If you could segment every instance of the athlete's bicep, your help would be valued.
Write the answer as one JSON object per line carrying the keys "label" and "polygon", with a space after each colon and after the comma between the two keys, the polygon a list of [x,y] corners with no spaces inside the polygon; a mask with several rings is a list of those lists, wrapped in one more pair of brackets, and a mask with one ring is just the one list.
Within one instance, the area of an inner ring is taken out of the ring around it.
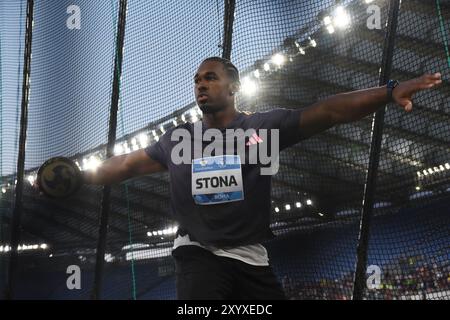
{"label": "athlete's bicep", "polygon": [[167,170],[167,168],[157,161],[151,158],[151,156],[143,149],[141,149],[130,153],[126,156],[125,165],[132,175],[136,176],[160,172]]}
{"label": "athlete's bicep", "polygon": [[331,113],[326,110],[321,104],[316,104],[304,109],[299,120],[299,125],[302,139],[305,139],[322,132],[332,127],[336,122],[333,117]]}

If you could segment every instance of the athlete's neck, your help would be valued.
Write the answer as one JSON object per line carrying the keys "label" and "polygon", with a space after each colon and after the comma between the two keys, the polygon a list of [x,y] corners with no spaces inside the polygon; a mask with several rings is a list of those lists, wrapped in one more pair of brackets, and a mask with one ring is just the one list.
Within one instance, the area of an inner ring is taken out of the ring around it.
{"label": "athlete's neck", "polygon": [[203,116],[203,123],[209,128],[224,128],[226,127],[233,121],[237,114],[237,111],[234,106],[231,106],[224,109],[224,110],[213,113],[204,113]]}

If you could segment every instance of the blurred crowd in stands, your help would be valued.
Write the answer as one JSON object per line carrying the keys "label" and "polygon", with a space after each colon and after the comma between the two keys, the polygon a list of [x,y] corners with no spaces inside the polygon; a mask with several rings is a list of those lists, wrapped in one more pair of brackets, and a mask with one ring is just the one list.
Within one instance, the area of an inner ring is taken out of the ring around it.
{"label": "blurred crowd in stands", "polygon": [[[414,257],[401,258],[392,263],[380,266],[381,270],[380,282],[377,288],[367,289],[365,297],[367,299],[400,300],[419,299],[450,299],[450,266],[448,262],[448,256],[442,263],[430,261],[426,261],[423,256],[418,256]],[[348,300],[352,298],[354,272],[350,272],[337,279],[322,279],[312,282],[298,281],[291,275],[284,275],[282,278],[282,284],[289,299],[294,300],[313,300],[317,299],[322,300]]]}

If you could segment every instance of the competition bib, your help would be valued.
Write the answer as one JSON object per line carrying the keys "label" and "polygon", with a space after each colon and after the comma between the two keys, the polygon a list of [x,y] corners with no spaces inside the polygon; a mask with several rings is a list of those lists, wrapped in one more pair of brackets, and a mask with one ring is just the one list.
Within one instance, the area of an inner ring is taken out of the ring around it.
{"label": "competition bib", "polygon": [[240,157],[237,155],[224,155],[219,156],[194,159],[192,163],[192,195],[196,204],[201,205],[208,205],[228,202],[239,201],[244,199]]}

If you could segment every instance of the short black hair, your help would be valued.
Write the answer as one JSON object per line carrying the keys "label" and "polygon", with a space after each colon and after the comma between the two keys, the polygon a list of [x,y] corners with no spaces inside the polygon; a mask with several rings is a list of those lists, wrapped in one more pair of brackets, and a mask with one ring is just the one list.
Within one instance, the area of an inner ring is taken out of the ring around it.
{"label": "short black hair", "polygon": [[220,62],[223,66],[227,73],[227,74],[232,81],[237,83],[240,84],[240,81],[239,72],[235,65],[229,60],[224,58],[213,56],[215,57],[209,57],[205,59],[202,63],[209,61],[215,61]]}

